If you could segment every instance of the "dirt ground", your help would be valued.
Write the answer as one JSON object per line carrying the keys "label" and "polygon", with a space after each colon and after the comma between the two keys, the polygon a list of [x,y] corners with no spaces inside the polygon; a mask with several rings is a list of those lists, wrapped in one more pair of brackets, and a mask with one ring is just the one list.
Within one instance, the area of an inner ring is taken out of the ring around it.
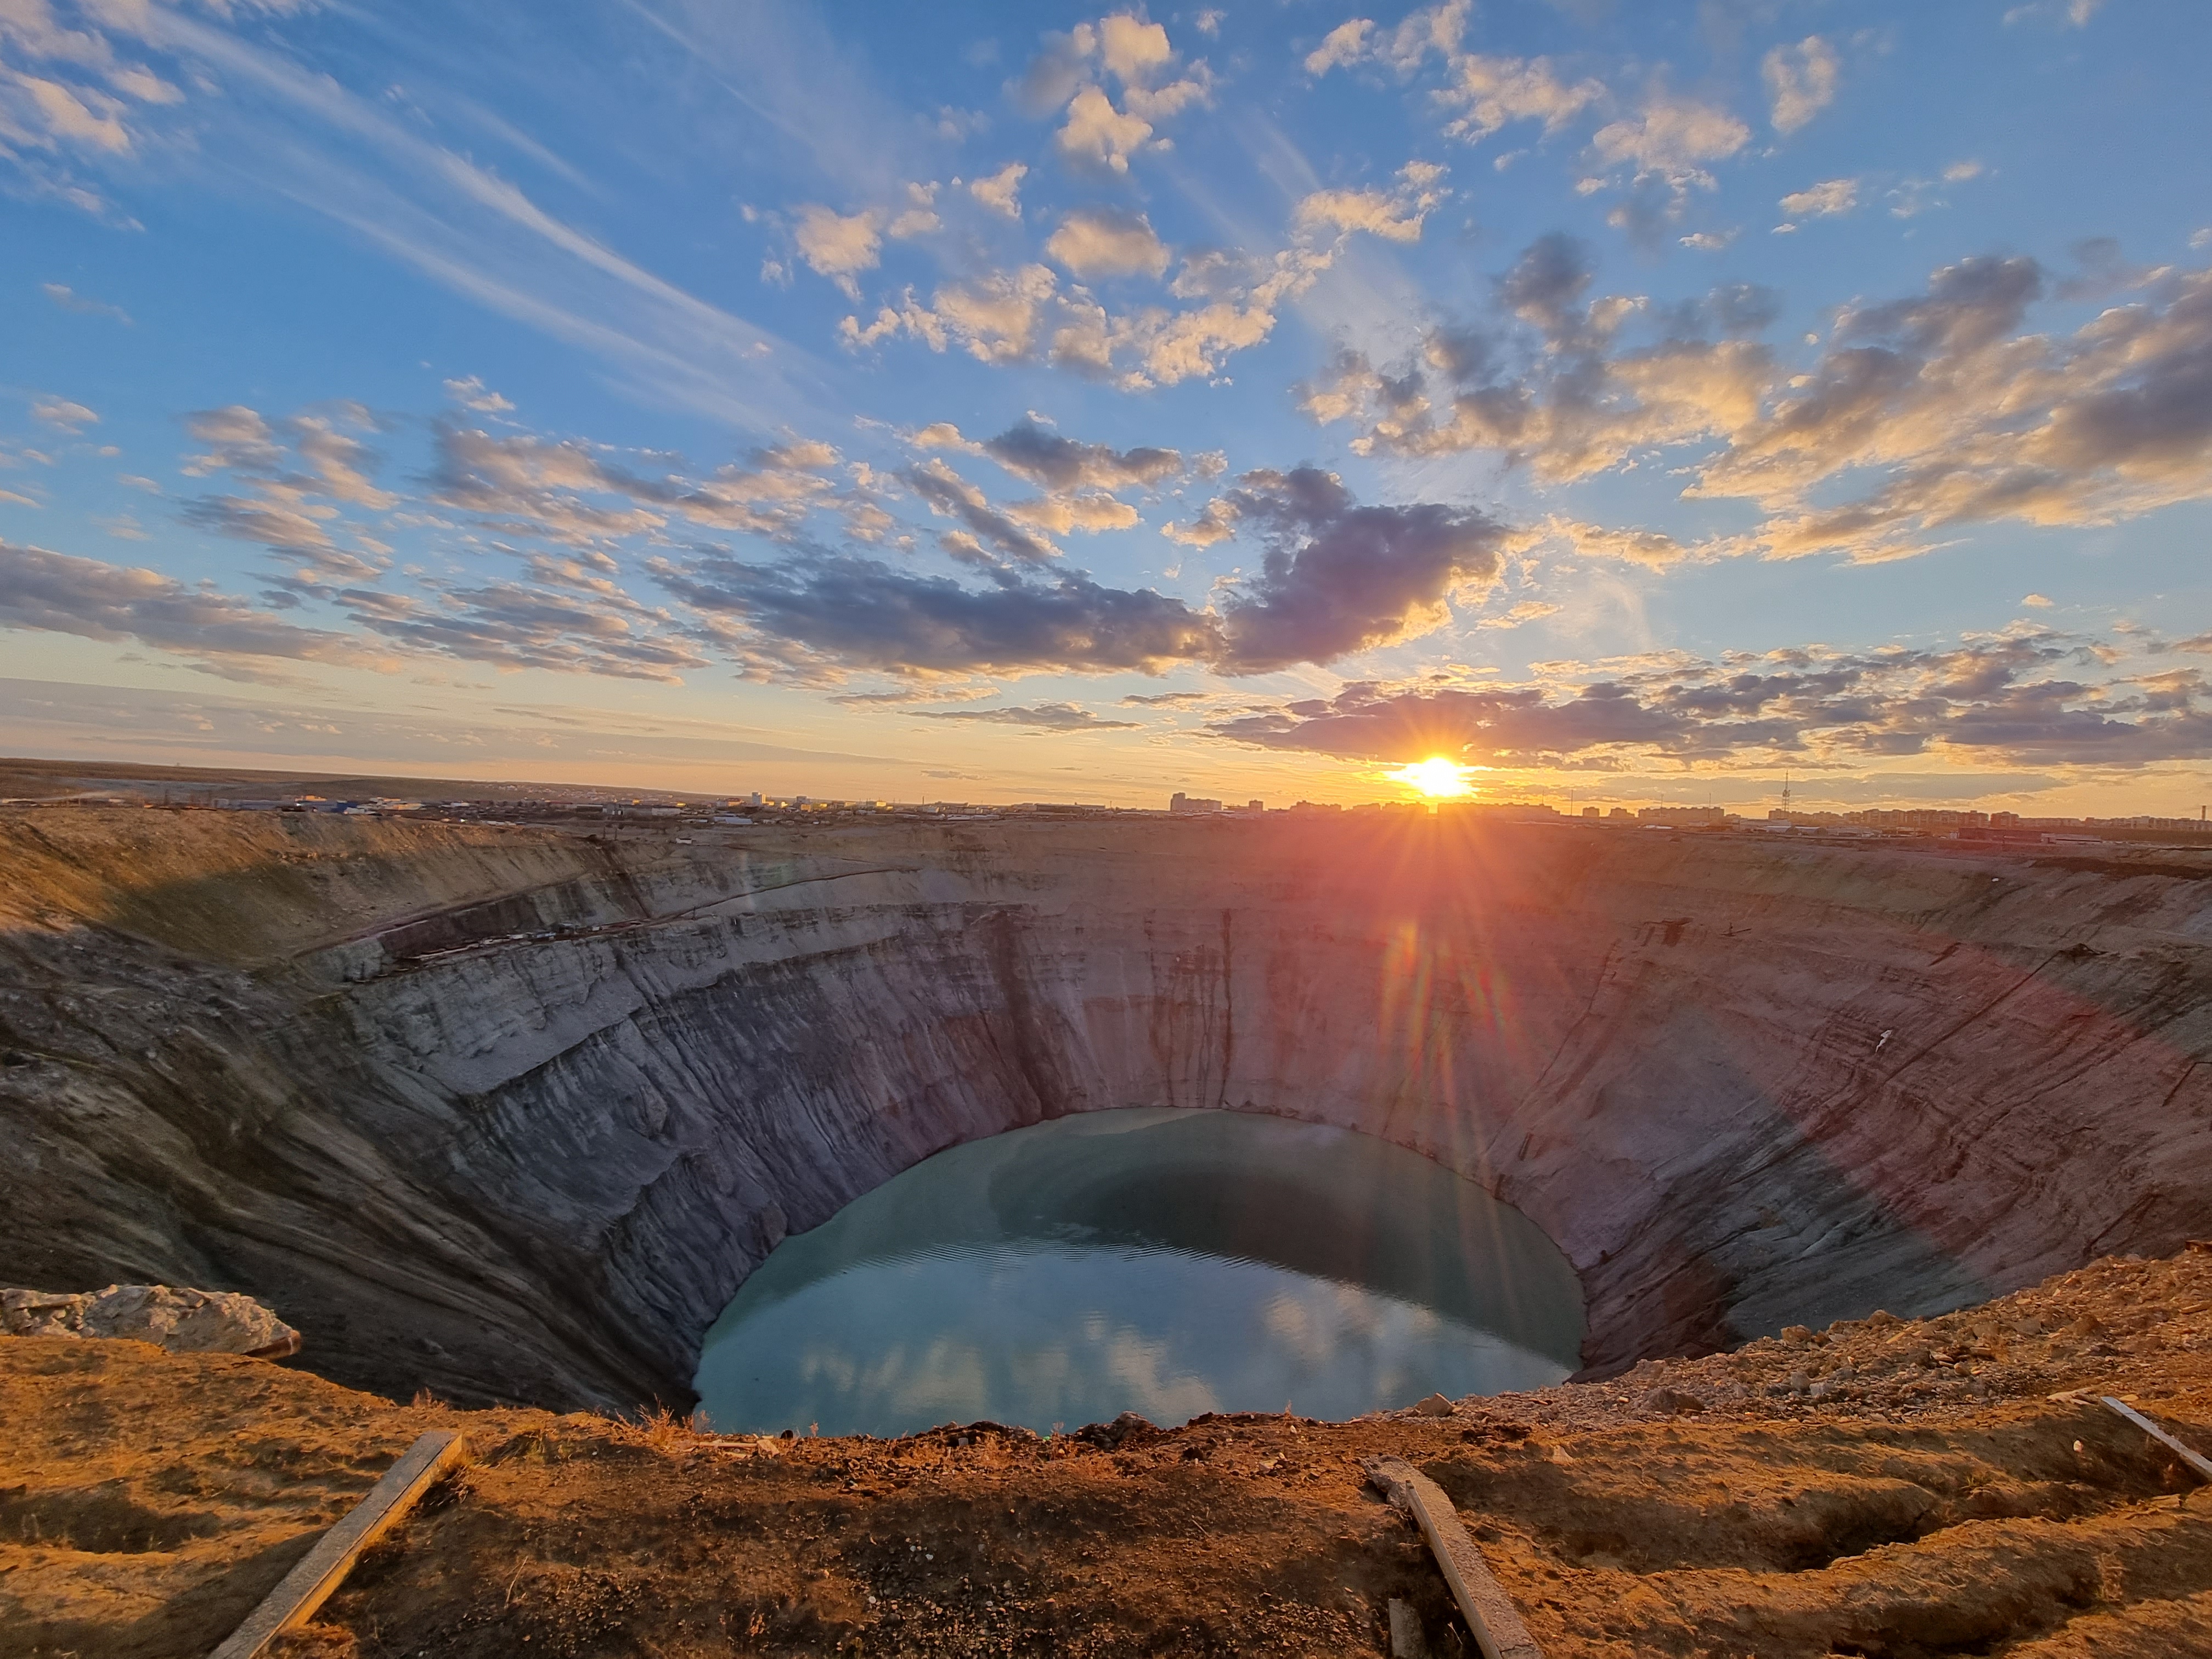
{"label": "dirt ground", "polygon": [[1388,1601],[1413,1602],[1437,1656],[1474,1652],[1415,1532],[1364,1485],[1359,1458],[1392,1451],[1427,1471],[1453,1498],[1549,1659],[1650,1656],[2212,1656],[2212,1488],[2094,1396],[2113,1392],[2212,1452],[2212,1251],[2195,1247],[2168,1261],[2105,1261],[1979,1309],[1919,1323],[1875,1316],[1613,1379],[1336,1424],[1275,1416],[1206,1417],[1170,1431],[1129,1423],[1048,1439],[981,1424],[891,1440],[699,1436],[680,1425],[392,1403],[339,1388],[290,1364],[166,1353],[136,1342],[0,1339],[0,1656],[185,1659],[208,1652],[422,1429],[465,1430],[472,1460],[369,1557],[288,1653],[332,1659],[474,1656],[1386,1654]]}

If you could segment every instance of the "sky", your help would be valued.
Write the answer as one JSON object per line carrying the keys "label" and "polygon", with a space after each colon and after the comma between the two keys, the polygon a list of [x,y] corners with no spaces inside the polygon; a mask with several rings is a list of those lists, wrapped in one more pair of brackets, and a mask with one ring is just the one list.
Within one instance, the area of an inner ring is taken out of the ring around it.
{"label": "sky", "polygon": [[682,0],[0,0],[0,751],[27,755],[910,800],[1375,799],[1401,763],[1443,755],[1496,799],[1771,806],[1966,805],[2040,814],[2193,813],[2212,796],[2212,13],[2196,0],[1485,0],[1368,11],[1336,0],[1259,0],[1190,9]]}

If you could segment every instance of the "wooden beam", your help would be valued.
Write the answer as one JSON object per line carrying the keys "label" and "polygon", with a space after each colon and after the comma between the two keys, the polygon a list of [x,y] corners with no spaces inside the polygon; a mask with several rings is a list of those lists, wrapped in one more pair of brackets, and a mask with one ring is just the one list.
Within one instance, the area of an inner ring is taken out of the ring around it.
{"label": "wooden beam", "polygon": [[343,1582],[362,1553],[404,1516],[423,1493],[465,1455],[465,1444],[460,1434],[434,1431],[422,1435],[354,1508],[324,1535],[209,1659],[256,1659],[278,1634],[307,1623]]}
{"label": "wooden beam", "polygon": [[1404,1460],[1388,1456],[1365,1460],[1363,1468],[1394,1504],[1409,1511],[1419,1527],[1486,1659],[1542,1659],[1541,1653],[1441,1488]]}
{"label": "wooden beam", "polygon": [[2113,1396],[2100,1396],[2103,1404],[2148,1434],[2176,1454],[2202,1479],[2212,1482],[2212,1462],[2194,1451],[2144,1416]]}

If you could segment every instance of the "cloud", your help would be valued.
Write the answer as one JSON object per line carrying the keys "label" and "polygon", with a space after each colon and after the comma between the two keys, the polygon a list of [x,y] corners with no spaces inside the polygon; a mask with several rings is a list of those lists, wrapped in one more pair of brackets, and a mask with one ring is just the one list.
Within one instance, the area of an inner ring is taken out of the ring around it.
{"label": "cloud", "polygon": [[1518,602],[1504,611],[1482,617],[1477,623],[1477,628],[1484,629],[1503,629],[1515,628],[1558,613],[1563,608],[1555,604],[1532,599]]}
{"label": "cloud", "polygon": [[475,412],[489,413],[509,413],[516,407],[511,401],[487,387],[480,378],[472,375],[463,379],[448,379],[443,381],[443,387],[449,398],[464,409]]}
{"label": "cloud", "polygon": [[1656,92],[1636,115],[1616,120],[1597,130],[1591,141],[1592,152],[1602,167],[1629,167],[1637,179],[1658,179],[1679,191],[1692,185],[1711,189],[1715,181],[1705,164],[1735,155],[1750,140],[1749,128],[1729,112],[1694,100]]}
{"label": "cloud", "polygon": [[1369,55],[1370,40],[1376,27],[1371,19],[1350,19],[1330,31],[1318,46],[1304,58],[1304,69],[1309,76],[1319,77],[1334,67],[1351,67]]}
{"label": "cloud", "polygon": [[2014,6],[2003,14],[2002,21],[2008,26],[2031,20],[2048,18],[2075,27],[2085,27],[2106,0],[2032,0],[2031,3]]}
{"label": "cloud", "polygon": [[[789,376],[809,367],[805,354],[659,278],[547,211],[517,185],[426,136],[427,127],[380,96],[360,97],[280,46],[265,49],[240,31],[206,21],[204,8],[104,0],[79,12],[79,28],[21,32],[17,25],[51,15],[42,4],[9,7],[12,51],[42,53],[40,76],[70,76],[80,104],[94,91],[118,102],[132,149],[199,159],[216,175],[237,178],[325,216],[368,246],[486,308],[615,362],[632,391],[659,403],[771,428],[794,397]],[[31,168],[30,188],[120,218],[70,167],[83,149],[23,149],[18,135],[0,137],[0,166]],[[173,59],[186,94],[143,68],[149,51]]]}
{"label": "cloud", "polygon": [[1604,98],[1606,90],[1597,80],[1563,81],[1547,58],[1525,59],[1464,52],[1462,47],[1469,9],[1467,0],[1448,0],[1447,3],[1413,12],[1393,31],[1380,33],[1370,20],[1354,19],[1335,28],[1304,61],[1305,71],[1313,77],[1366,60],[1378,61],[1404,76],[1414,74],[1432,54],[1444,64],[1445,81],[1432,94],[1440,106],[1459,112],[1443,128],[1446,135],[1478,143],[1510,123],[1534,119],[1549,137]]}
{"label": "cloud", "polygon": [[1030,707],[1005,707],[985,710],[909,711],[912,718],[1012,726],[1036,730],[1056,732],[1139,729],[1140,722],[1105,719],[1087,709],[1068,703],[1043,703]]}
{"label": "cloud", "polygon": [[[714,549],[648,561],[653,576],[674,597],[711,619],[734,655],[762,674],[823,681],[858,671],[918,676],[1036,672],[1161,672],[1177,664],[1203,664],[1232,676],[1329,659],[1419,634],[1447,620],[1451,597],[1478,597],[1493,584],[1512,534],[1483,513],[1431,503],[1360,507],[1334,476],[1312,469],[1246,474],[1232,494],[1236,521],[1263,544],[1261,569],[1216,585],[1214,607],[1202,611],[1154,591],[1115,589],[1020,550],[1021,526],[935,460],[904,475],[939,513],[957,519],[987,580],[979,586],[851,555],[819,553],[764,563]],[[1061,470],[1060,478],[1098,475]]]}
{"label": "cloud", "polygon": [[709,666],[712,659],[664,613],[641,605],[613,583],[576,563],[539,556],[528,562],[528,581],[497,580],[471,586],[441,586],[426,597],[362,589],[340,589],[331,596],[360,627],[416,652],[489,665],[504,670],[534,670],[675,684],[684,672]]}
{"label": "cloud", "polygon": [[1216,374],[1227,356],[1260,343],[1272,334],[1281,302],[1305,292],[1334,257],[1332,250],[1301,247],[1261,260],[1211,255],[1187,258],[1169,288],[1175,298],[1206,301],[1181,310],[1153,304],[1116,313],[1081,287],[1062,290],[1055,272],[1041,264],[990,272],[938,288],[925,305],[910,289],[864,325],[857,316],[843,319],[839,332],[848,349],[866,349],[900,335],[920,340],[934,352],[957,346],[986,364],[1007,365],[1038,361],[1128,391],[1140,391]]}
{"label": "cloud", "polygon": [[659,531],[675,518],[715,529],[748,532],[778,540],[797,536],[811,514],[826,510],[843,515],[848,532],[872,539],[887,522],[872,495],[862,485],[842,489],[826,473],[839,458],[833,447],[818,442],[793,441],[753,451],[747,465],[731,464],[696,478],[668,472],[651,478],[609,462],[597,447],[521,434],[501,435],[449,422],[438,425],[430,499],[520,532],[580,547]]}
{"label": "cloud", "polygon": [[939,186],[935,184],[908,183],[905,187],[908,204],[891,219],[885,234],[894,240],[909,240],[933,233],[941,228],[942,222],[933,207]]}
{"label": "cloud", "polygon": [[[380,513],[398,506],[400,497],[374,481],[381,458],[356,433],[375,430],[376,418],[357,404],[337,404],[270,422],[246,405],[233,405],[193,412],[185,418],[186,433],[206,448],[187,458],[182,469],[189,477],[207,477],[227,471],[244,480],[251,495],[216,494],[188,501],[179,509],[185,522],[211,533],[259,544],[278,556],[292,569],[285,582],[359,582],[376,580],[383,569],[380,546],[344,520],[346,507]],[[337,534],[350,533],[354,546],[342,545]]]}
{"label": "cloud", "polygon": [[1399,187],[1389,193],[1373,189],[1317,191],[1304,198],[1294,210],[1293,221],[1302,230],[1331,227],[1340,233],[1363,231],[1386,240],[1408,243],[1419,240],[1425,216],[1443,202],[1447,193],[1436,186],[1444,169],[1416,161],[1401,170]]}
{"label": "cloud", "polygon": [[1252,746],[1370,760],[1413,760],[1434,754],[1498,766],[1627,769],[1663,762],[1714,767],[1859,766],[1894,757],[1929,755],[1964,769],[1996,765],[2132,767],[2212,756],[2212,690],[2196,672],[2077,676],[2106,654],[2098,643],[2048,632],[2028,631],[1940,648],[1839,652],[1816,646],[1708,660],[1681,655],[1570,683],[1484,685],[1352,684],[1332,698],[1297,702],[1213,722],[1212,734]]}
{"label": "cloud", "polygon": [[105,641],[135,640],[147,646],[206,659],[241,657],[278,659],[389,670],[395,665],[390,653],[375,651],[346,633],[301,627],[208,586],[189,586],[156,571],[114,564],[0,541],[0,627],[59,632]]}
{"label": "cloud", "polygon": [[[1680,332],[1652,346],[1626,350],[1617,344],[1619,329],[1644,306],[1589,295],[1593,272],[1585,246],[1557,234],[1537,239],[1495,285],[1498,310],[1537,337],[1533,368],[1516,370],[1515,331],[1431,329],[1418,360],[1385,374],[1355,351],[1341,355],[1323,375],[1299,388],[1300,402],[1317,421],[1353,420],[1361,429],[1350,445],[1356,453],[1427,456],[1483,449],[1549,482],[1565,482],[1625,464],[1641,452],[1705,439],[1753,419],[1774,375],[1771,354],[1758,342],[1733,337],[1712,342]],[[1715,290],[1695,314],[1732,337],[1756,325],[1760,307],[1730,287]]]}
{"label": "cloud", "polygon": [[1760,70],[1771,100],[1771,121],[1776,131],[1785,135],[1796,132],[1834,100],[1839,77],[1840,62],[1832,47],[1815,34],[1792,46],[1778,46],[1766,52]]}
{"label": "cloud", "polygon": [[1459,106],[1463,112],[1443,128],[1447,135],[1479,143],[1512,122],[1537,121],[1548,137],[1603,99],[1606,88],[1597,81],[1586,79],[1571,83],[1560,80],[1549,60],[1541,57],[1528,60],[1465,52],[1450,58],[1451,82],[1437,94],[1443,103]]}
{"label": "cloud", "polygon": [[[1212,77],[1203,60],[1193,63],[1181,77],[1169,80],[1176,57],[1164,27],[1126,12],[1078,25],[1065,34],[1047,34],[1044,48],[1011,91],[1021,106],[1037,115],[1064,107],[1065,118],[1054,139],[1064,160],[1079,170],[1117,175],[1127,173],[1129,158],[1144,148],[1165,148],[1168,141],[1153,137],[1159,125],[1209,97]],[[1122,100],[1118,107],[1103,83],[1109,79],[1119,82]]]}
{"label": "cloud", "polygon": [[690,560],[656,562],[654,574],[671,593],[705,612],[736,618],[773,668],[830,674],[858,669],[924,675],[977,672],[1160,671],[1170,665],[1207,659],[1219,647],[1214,619],[1157,592],[1105,588],[1079,572],[1038,582],[1008,572],[982,589],[853,556],[836,555],[767,566],[709,551]]}
{"label": "cloud", "polygon": [[1336,476],[1310,466],[1290,471],[1248,472],[1227,497],[1240,526],[1256,533],[1265,549],[1261,573],[1219,589],[1223,647],[1216,666],[1227,674],[1262,673],[1302,662],[1322,662],[1430,631],[1449,621],[1448,599],[1485,592],[1498,576],[1509,532],[1481,512],[1430,503],[1359,507]]}
{"label": "cloud", "polygon": [[1108,71],[1128,84],[1146,85],[1172,62],[1174,54],[1164,27],[1126,13],[1103,17],[1097,25],[1100,55]]}
{"label": "cloud", "polygon": [[1182,453],[1171,448],[1138,447],[1118,452],[1109,446],[1072,440],[1039,426],[1034,420],[1023,420],[980,447],[999,464],[1042,487],[1059,492],[1089,487],[1110,490],[1126,488],[1150,488],[1181,474],[1184,469]]}
{"label": "cloud", "polygon": [[1060,550],[1009,514],[991,506],[985,495],[939,459],[933,459],[905,470],[900,476],[935,515],[959,520],[966,530],[940,537],[940,546],[955,557],[967,562],[992,563],[994,555],[1021,563],[1041,565],[1060,557]]}
{"label": "cloud", "polygon": [[105,316],[130,326],[134,319],[121,307],[77,294],[69,285],[55,283],[41,283],[41,289],[53,303],[64,309],[82,314]]}
{"label": "cloud", "polygon": [[1088,278],[1144,274],[1158,278],[1165,272],[1170,256],[1144,215],[1110,208],[1079,209],[1069,213],[1046,243],[1046,253],[1077,276]]}
{"label": "cloud", "polygon": [[56,397],[37,398],[31,404],[30,411],[33,417],[63,432],[76,434],[85,426],[98,423],[100,418],[93,410],[79,403]]}
{"label": "cloud", "polygon": [[971,180],[966,187],[972,197],[987,208],[1018,222],[1021,216],[1018,196],[1019,185],[1029,172],[1026,165],[1018,161],[1009,163],[997,173],[986,178]]}
{"label": "cloud", "polygon": [[[1828,550],[1863,560],[1908,555],[1960,526],[2006,520],[2039,525],[2108,523],[2212,492],[2212,273],[2106,271],[2100,281],[2140,284],[2134,303],[2112,306],[2069,336],[2022,331],[2028,310],[2051,286],[2034,259],[1976,257],[1936,270],[1922,295],[1845,308],[1811,368],[1785,367],[1750,333],[1777,314],[1771,299],[1715,289],[1686,327],[1680,309],[1592,294],[1588,252],[1567,237],[1540,238],[1496,284],[1504,327],[1456,331],[1434,325],[1412,361],[1378,368],[1358,352],[1343,352],[1297,395],[1316,421],[1354,422],[1353,452],[1416,457],[1485,451],[1547,482],[1571,482],[1675,448],[1686,497],[1747,499],[1765,515],[1758,530],[1708,549],[1784,557]],[[1658,343],[1631,348],[1620,338],[1626,320],[1642,317],[1674,325]]]}
{"label": "cloud", "polygon": [[1131,528],[1141,521],[1136,508],[1103,492],[1084,492],[1068,495],[1053,495],[1034,501],[1009,503],[1005,509],[1007,517],[1042,532],[1058,534],[1077,532],[1090,533]]}
{"label": "cloud", "polygon": [[1163,526],[1163,534],[1170,540],[1188,547],[1202,549],[1231,538],[1236,534],[1237,508],[1226,498],[1210,501],[1197,517],[1182,526],[1171,521]]}
{"label": "cloud", "polygon": [[[1972,522],[2008,519],[2039,525],[2107,523],[2212,491],[2212,272],[2168,278],[2162,295],[2107,310],[2069,337],[2020,333],[2027,308],[2045,291],[2045,273],[2033,259],[1983,257],[1939,268],[1922,295],[1845,313],[1814,371],[1776,391],[1770,410],[1730,430],[1726,450],[1702,467],[1691,495],[1741,496],[1760,503],[1771,515],[1762,534],[1771,554],[1845,550],[1863,559],[1917,550],[1923,536]],[[1871,481],[1843,500],[1823,486],[1845,477]]]}
{"label": "cloud", "polygon": [[1856,206],[1859,181],[1850,177],[1824,181],[1781,198],[1778,203],[1784,213],[1799,218],[1835,216],[1849,212]]}
{"label": "cloud", "polygon": [[1078,92],[1067,107],[1066,124],[1055,133],[1055,142],[1064,157],[1116,173],[1127,173],[1128,157],[1152,137],[1153,126],[1139,116],[1116,109],[1106,94],[1096,86],[1085,86]]}
{"label": "cloud", "polygon": [[1129,694],[1119,699],[1120,706],[1139,708],[1181,708],[1214,701],[1214,694],[1192,690],[1184,690],[1155,694]]}
{"label": "cloud", "polygon": [[857,275],[879,264],[882,218],[873,209],[845,216],[825,206],[811,204],[800,207],[793,235],[799,255],[812,270],[834,282],[849,298],[858,301]]}

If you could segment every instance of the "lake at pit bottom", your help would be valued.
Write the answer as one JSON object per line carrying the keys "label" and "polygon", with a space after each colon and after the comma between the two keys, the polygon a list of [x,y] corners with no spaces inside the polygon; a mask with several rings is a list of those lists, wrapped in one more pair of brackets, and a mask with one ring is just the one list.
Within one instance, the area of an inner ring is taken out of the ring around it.
{"label": "lake at pit bottom", "polygon": [[1545,1387],[1576,1369],[1584,1326],[1579,1283],[1559,1249],[1522,1213],[1421,1155],[1365,1135],[1249,1113],[1138,1109],[1074,1115],[947,1150],[908,1170],[770,1253],[707,1334],[695,1382],[707,1423],[718,1431],[902,1434],[948,1422],[999,1421],[1047,1432],[1135,1413],[1165,1425],[1207,1412],[1273,1411],[1340,1419],[1442,1392],[1453,1397]]}

